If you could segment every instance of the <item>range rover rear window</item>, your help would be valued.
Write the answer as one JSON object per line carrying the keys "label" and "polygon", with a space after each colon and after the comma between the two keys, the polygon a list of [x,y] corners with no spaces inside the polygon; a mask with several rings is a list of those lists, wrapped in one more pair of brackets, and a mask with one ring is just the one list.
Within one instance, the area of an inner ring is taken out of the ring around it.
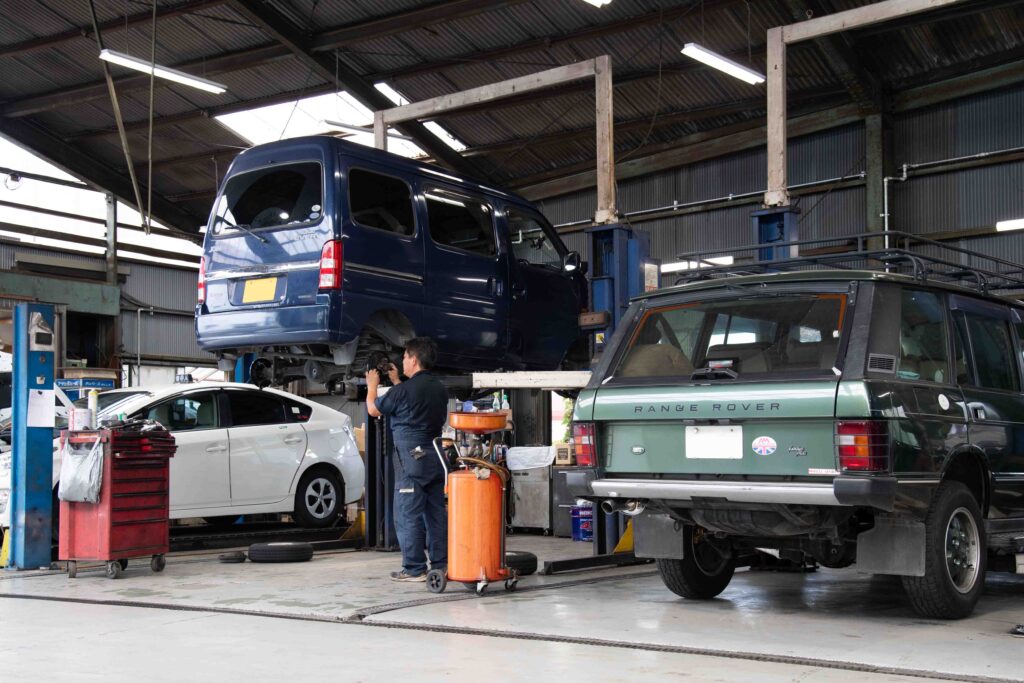
{"label": "range rover rear window", "polygon": [[792,294],[737,300],[703,302],[654,308],[644,314],[613,374],[613,379],[636,378],[684,377],[698,379],[734,379],[740,377],[830,372],[835,365],[841,338],[847,298],[841,294]]}
{"label": "range rover rear window", "polygon": [[313,161],[291,164],[277,165],[239,174],[230,178],[217,201],[212,227],[214,235],[222,235],[287,225],[318,222],[323,214],[323,185],[321,165]]}

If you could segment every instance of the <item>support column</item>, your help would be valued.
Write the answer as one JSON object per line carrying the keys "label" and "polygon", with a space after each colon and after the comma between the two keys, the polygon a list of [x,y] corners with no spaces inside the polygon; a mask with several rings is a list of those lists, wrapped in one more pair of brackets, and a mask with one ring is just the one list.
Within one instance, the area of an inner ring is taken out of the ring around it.
{"label": "support column", "polygon": [[767,190],[764,196],[764,206],[769,207],[790,205],[787,187],[787,133],[786,48],[782,27],[769,29],[767,35]]}
{"label": "support column", "polygon": [[105,256],[106,260],[107,280],[108,284],[118,286],[118,273],[117,250],[118,246],[117,235],[117,202],[115,196],[109,193],[105,195],[107,212],[106,213],[106,252]]}
{"label": "support column", "polygon": [[866,197],[866,227],[868,232],[881,232],[884,227],[884,178],[892,169],[891,138],[890,120],[888,115],[883,113],[874,113],[865,117]]}
{"label": "support column", "polygon": [[374,146],[378,149],[387,151],[387,125],[384,119],[384,115],[383,111],[378,111],[374,113]]}
{"label": "support column", "polygon": [[596,224],[614,223],[617,219],[614,148],[613,82],[610,56],[605,55],[595,58],[596,137],[597,181],[597,208],[594,220]]}

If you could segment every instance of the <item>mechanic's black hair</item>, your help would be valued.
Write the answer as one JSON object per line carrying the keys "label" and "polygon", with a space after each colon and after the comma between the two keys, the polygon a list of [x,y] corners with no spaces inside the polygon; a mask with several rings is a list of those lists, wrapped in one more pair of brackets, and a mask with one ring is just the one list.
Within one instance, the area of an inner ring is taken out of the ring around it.
{"label": "mechanic's black hair", "polygon": [[413,338],[406,342],[405,349],[406,353],[416,358],[420,366],[424,370],[429,370],[435,365],[437,358],[437,347],[435,342],[430,337],[422,336]]}

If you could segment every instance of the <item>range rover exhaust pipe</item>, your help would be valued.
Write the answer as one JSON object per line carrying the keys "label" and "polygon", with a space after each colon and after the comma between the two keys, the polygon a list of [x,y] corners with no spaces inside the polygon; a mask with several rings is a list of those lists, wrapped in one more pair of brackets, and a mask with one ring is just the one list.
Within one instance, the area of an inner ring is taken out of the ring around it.
{"label": "range rover exhaust pipe", "polygon": [[601,504],[602,511],[609,514],[620,512],[628,516],[636,516],[642,513],[646,508],[640,500],[631,500],[625,501],[610,499],[604,499]]}

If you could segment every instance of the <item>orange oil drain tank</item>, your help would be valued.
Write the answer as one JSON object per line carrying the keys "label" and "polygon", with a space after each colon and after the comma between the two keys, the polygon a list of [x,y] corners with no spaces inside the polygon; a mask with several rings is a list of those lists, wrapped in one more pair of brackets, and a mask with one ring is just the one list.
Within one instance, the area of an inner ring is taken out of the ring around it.
{"label": "orange oil drain tank", "polygon": [[491,582],[509,578],[510,574],[504,563],[504,518],[505,474],[492,463],[474,458],[463,458],[473,468],[454,471],[448,477],[449,510],[448,515],[448,559],[447,576],[449,580],[464,582]]}

